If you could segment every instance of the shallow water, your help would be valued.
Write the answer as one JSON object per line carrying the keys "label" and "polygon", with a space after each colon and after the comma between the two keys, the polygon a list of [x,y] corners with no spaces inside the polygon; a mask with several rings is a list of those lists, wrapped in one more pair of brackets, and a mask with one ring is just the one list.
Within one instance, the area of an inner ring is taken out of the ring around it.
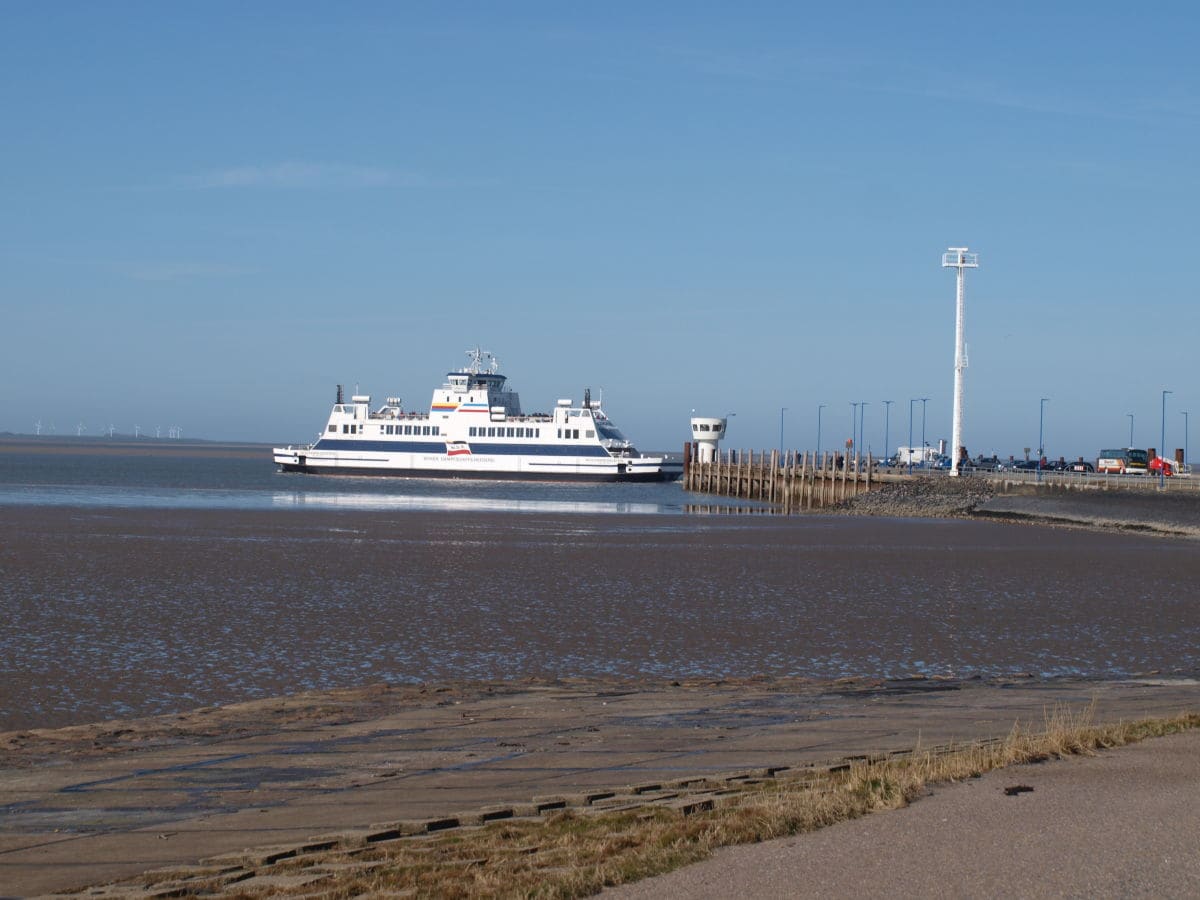
{"label": "shallow water", "polygon": [[754,508],[757,504],[686,494],[677,483],[613,484],[507,482],[503,481],[356,477],[322,477],[275,471],[268,447],[224,455],[218,450],[155,447],[137,452],[101,452],[59,447],[52,452],[35,452],[9,445],[0,455],[0,509],[6,506],[121,507],[155,509],[287,509],[291,508],[385,510],[418,510],[664,514],[686,513],[688,506],[701,501],[726,507]]}

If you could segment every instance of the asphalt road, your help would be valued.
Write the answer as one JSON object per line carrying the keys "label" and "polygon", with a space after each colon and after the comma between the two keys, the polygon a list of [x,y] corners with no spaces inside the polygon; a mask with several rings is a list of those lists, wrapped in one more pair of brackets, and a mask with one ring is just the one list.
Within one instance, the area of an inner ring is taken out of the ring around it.
{"label": "asphalt road", "polygon": [[[720,851],[710,861],[604,893],[613,898],[768,898],[983,897],[1194,898],[1200,894],[1200,732],[1190,732],[1109,751],[1097,756],[1006,769],[966,783],[943,787],[905,809],[875,814],[809,834]],[[1007,796],[1005,787],[1029,786],[1034,790]]]}

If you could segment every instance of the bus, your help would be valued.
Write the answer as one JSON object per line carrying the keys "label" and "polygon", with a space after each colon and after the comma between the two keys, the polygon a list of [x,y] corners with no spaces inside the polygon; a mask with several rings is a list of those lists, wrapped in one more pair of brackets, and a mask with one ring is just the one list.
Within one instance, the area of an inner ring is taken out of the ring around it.
{"label": "bus", "polygon": [[1148,466],[1148,455],[1146,450],[1129,448],[1102,449],[1096,465],[1096,473],[1119,474],[1146,474]]}

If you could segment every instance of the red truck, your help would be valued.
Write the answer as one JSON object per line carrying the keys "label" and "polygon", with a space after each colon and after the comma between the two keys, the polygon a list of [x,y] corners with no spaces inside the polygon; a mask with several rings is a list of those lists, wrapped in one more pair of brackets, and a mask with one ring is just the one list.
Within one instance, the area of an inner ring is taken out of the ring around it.
{"label": "red truck", "polygon": [[1156,455],[1148,464],[1148,472],[1152,475],[1162,475],[1167,477],[1174,476],[1173,467],[1170,461]]}

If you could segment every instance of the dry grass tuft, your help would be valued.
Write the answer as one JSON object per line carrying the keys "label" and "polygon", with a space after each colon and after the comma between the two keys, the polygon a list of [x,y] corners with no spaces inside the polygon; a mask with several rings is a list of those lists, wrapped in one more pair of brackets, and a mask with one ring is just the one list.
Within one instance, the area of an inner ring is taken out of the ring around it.
{"label": "dry grass tuft", "polygon": [[356,853],[355,861],[383,863],[369,875],[320,884],[321,896],[337,898],[382,891],[451,898],[509,897],[572,898],[594,894],[602,888],[661,874],[705,858],[717,847],[756,842],[809,831],[876,811],[902,807],[924,793],[930,784],[962,781],[1005,766],[1075,756],[1200,726],[1198,713],[1132,723],[1093,725],[1093,708],[1080,710],[1056,709],[1046,715],[1042,730],[1032,731],[1016,725],[1003,740],[946,748],[919,750],[907,755],[857,763],[848,770],[800,779],[782,778],[740,788],[714,810],[685,816],[673,810],[649,806],[632,811],[583,814],[565,810],[542,820],[514,820],[432,838],[401,841]]}

